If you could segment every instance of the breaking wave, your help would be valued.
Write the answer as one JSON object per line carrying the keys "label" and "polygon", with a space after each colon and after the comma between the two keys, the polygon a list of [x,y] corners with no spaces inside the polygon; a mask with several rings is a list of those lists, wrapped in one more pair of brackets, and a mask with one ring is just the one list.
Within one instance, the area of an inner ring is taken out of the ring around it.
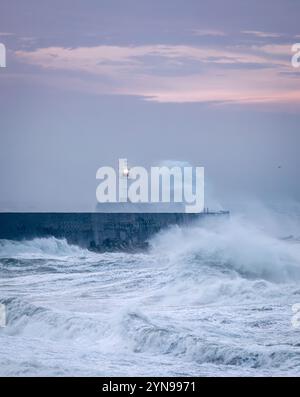
{"label": "breaking wave", "polygon": [[221,271],[234,271],[247,278],[265,279],[276,282],[284,282],[294,280],[300,280],[300,244],[298,240],[284,239],[269,235],[262,229],[238,219],[233,219],[217,224],[212,224],[207,227],[196,225],[192,227],[174,227],[167,231],[159,234],[151,241],[153,252],[166,256],[171,263],[175,265],[181,264],[186,271],[189,266],[200,271],[203,266],[217,268]]}
{"label": "breaking wave", "polygon": [[[151,249],[143,254],[121,253],[96,254],[54,238],[17,241],[0,240],[1,303],[7,308],[7,326],[0,330],[0,374],[59,375],[130,375],[129,369],[140,375],[235,375],[300,375],[300,331],[291,327],[292,305],[300,300],[300,244],[296,239],[276,237],[261,228],[232,217],[228,222],[207,225],[197,224],[187,227],[173,227],[156,235],[150,242]],[[35,349],[35,362],[32,361],[32,349]],[[26,357],[26,369],[20,357]],[[62,261],[67,261],[69,266],[62,266]]]}
{"label": "breaking wave", "polygon": [[0,240],[0,258],[7,257],[22,257],[26,256],[27,258],[31,256],[34,257],[46,257],[53,256],[57,257],[66,256],[82,256],[86,255],[88,251],[80,248],[77,246],[68,244],[65,239],[59,239],[52,237],[47,238],[37,238],[30,240],[17,241],[4,239]]}

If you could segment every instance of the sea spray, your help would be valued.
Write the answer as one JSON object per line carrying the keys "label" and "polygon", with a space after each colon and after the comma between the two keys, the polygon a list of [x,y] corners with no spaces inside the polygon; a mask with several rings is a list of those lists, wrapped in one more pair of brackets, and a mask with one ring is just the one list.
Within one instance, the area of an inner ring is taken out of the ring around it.
{"label": "sea spray", "polygon": [[232,216],[229,221],[223,223],[171,228],[152,238],[150,251],[142,253],[107,253],[99,254],[68,245],[66,241],[51,238],[17,242],[4,240],[0,241],[0,302],[7,307],[7,326],[0,329],[0,375],[93,375],[97,376],[128,375],[134,373],[138,375],[300,375],[300,331],[292,326],[293,306],[300,302],[300,245],[295,239],[284,239],[269,232],[261,225],[257,225]]}

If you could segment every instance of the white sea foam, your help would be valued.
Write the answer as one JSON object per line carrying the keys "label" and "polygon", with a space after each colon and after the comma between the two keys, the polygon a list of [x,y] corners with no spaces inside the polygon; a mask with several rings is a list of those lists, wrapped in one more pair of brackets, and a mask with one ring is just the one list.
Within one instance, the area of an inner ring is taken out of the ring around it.
{"label": "white sea foam", "polygon": [[95,254],[53,238],[19,242],[0,240],[0,274],[1,302],[7,306],[7,326],[0,330],[0,375],[248,375],[300,375],[300,332],[291,325],[292,305],[300,301],[300,245],[291,239],[285,240],[268,233],[264,228],[250,224],[239,218],[233,218],[221,224],[171,228],[152,238],[150,252],[142,254]]}
{"label": "white sea foam", "polygon": [[82,249],[77,246],[73,245],[69,245],[65,239],[59,239],[52,237],[48,238],[37,238],[30,240],[17,241],[9,240],[0,240],[0,258],[7,257],[24,257],[29,258],[30,256],[35,257],[39,257],[43,258],[48,257],[83,256],[87,254],[87,250]]}

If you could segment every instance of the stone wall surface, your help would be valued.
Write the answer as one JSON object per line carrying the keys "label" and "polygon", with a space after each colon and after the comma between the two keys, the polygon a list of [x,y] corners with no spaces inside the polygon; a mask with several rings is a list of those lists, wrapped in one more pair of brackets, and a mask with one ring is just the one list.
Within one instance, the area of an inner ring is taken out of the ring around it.
{"label": "stone wall surface", "polygon": [[47,237],[65,238],[71,244],[76,244],[82,247],[98,251],[112,251],[143,248],[147,246],[147,240],[153,235],[163,229],[176,224],[180,225],[187,224],[194,221],[228,214],[212,213],[191,214],[181,213],[0,213],[0,239],[20,240]]}

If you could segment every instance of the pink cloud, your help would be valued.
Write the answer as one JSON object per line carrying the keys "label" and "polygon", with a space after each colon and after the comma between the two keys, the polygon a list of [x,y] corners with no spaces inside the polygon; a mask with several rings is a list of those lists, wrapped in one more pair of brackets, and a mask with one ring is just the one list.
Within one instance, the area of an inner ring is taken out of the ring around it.
{"label": "pink cloud", "polygon": [[253,36],[260,38],[279,38],[283,36],[282,34],[278,33],[267,32],[252,30],[245,30],[247,31],[242,31],[242,33]]}
{"label": "pink cloud", "polygon": [[[56,47],[42,48],[31,51],[18,51],[14,54],[21,61],[49,70],[77,73],[73,77],[68,74],[65,78],[65,86],[72,78],[73,89],[99,94],[136,95],[143,97],[147,100],[159,102],[212,102],[251,104],[300,104],[300,82],[287,73],[280,73],[291,71],[290,59],[283,60],[282,56],[288,50],[288,46],[276,45],[253,46],[248,48],[242,47],[214,48],[178,45],[148,45],[144,46],[105,46],[70,48]],[[161,74],[156,70],[150,69],[156,62],[167,71],[172,67],[178,65],[181,73],[167,73]],[[189,65],[199,65],[199,71],[189,72]],[[91,82],[90,75],[95,77]]]}

